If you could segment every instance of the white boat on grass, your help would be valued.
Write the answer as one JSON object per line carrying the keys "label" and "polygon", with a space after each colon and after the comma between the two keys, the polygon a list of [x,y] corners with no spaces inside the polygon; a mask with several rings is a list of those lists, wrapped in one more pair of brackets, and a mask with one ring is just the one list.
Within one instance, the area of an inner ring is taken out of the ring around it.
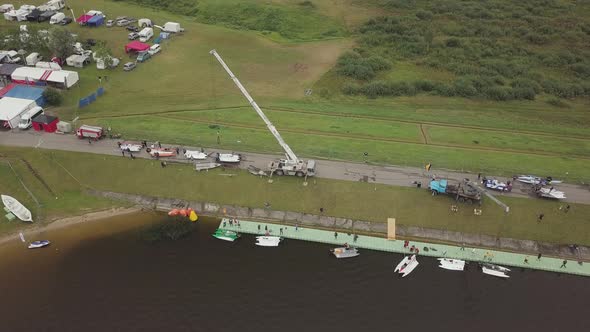
{"label": "white boat on grass", "polygon": [[6,208],[18,218],[23,221],[28,221],[33,222],[31,212],[23,205],[19,201],[12,197],[7,195],[1,195],[2,201]]}
{"label": "white boat on grass", "polygon": [[360,255],[360,254],[357,249],[358,248],[352,247],[347,246],[345,247],[335,248],[330,250],[334,255],[335,257],[340,258],[350,258],[355,257]]}
{"label": "white boat on grass", "polygon": [[465,261],[461,260],[444,258],[438,258],[439,262],[439,267],[444,269],[451,270],[459,271],[463,271],[465,266]]}
{"label": "white boat on grass", "polygon": [[416,259],[416,255],[412,255],[411,257],[407,256],[398,264],[394,270],[394,272],[397,272],[403,275],[401,276],[404,277],[411,273],[418,265],[419,263]]}
{"label": "white boat on grass", "polygon": [[508,185],[495,179],[487,179],[484,183],[485,188],[494,190],[503,191],[507,191],[508,189]]}
{"label": "white boat on grass", "polygon": [[121,143],[120,148],[123,151],[135,152],[139,152],[142,150],[143,146],[141,143],[133,142],[128,142],[126,141]]}
{"label": "white boat on grass", "polygon": [[509,277],[506,273],[511,271],[510,269],[498,265],[490,264],[482,264],[482,272],[485,274],[503,278],[509,278]]}
{"label": "white boat on grass", "polygon": [[542,178],[537,176],[529,175],[519,175],[516,180],[523,183],[536,185],[537,184],[558,184],[563,182],[559,180],[555,180],[551,177]]}
{"label": "white boat on grass", "polygon": [[239,163],[241,160],[241,156],[240,154],[228,153],[218,153],[217,160],[218,162],[227,163]]}
{"label": "white boat on grass", "polygon": [[199,171],[213,169],[222,165],[220,163],[210,162],[197,162],[196,164],[195,162],[195,167],[196,171]]}
{"label": "white boat on grass", "polygon": [[537,195],[541,197],[555,199],[566,199],[565,193],[563,191],[559,191],[552,188],[541,188],[537,191]]}
{"label": "white boat on grass", "polygon": [[275,247],[279,245],[282,240],[282,238],[277,236],[257,236],[256,239],[256,243],[254,243],[258,246]]}
{"label": "white boat on grass", "polygon": [[31,242],[28,246],[28,248],[31,249],[41,248],[49,245],[50,243],[50,241],[46,240],[39,240],[41,241],[37,241]]}

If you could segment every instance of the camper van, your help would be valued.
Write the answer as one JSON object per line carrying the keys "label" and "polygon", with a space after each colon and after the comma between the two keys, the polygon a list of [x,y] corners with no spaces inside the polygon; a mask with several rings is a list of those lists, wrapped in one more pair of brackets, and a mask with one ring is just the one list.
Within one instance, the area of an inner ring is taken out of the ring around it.
{"label": "camper van", "polygon": [[19,129],[24,130],[30,128],[32,125],[32,119],[38,115],[43,114],[44,114],[44,111],[42,107],[36,106],[22,114],[18,126]]}
{"label": "camper van", "polygon": [[26,57],[26,65],[31,66],[35,66],[38,62],[42,60],[42,56],[39,55],[39,53],[35,52],[30,54]]}
{"label": "camper van", "polygon": [[153,28],[148,28],[150,27],[146,28],[145,28],[139,32],[139,37],[141,42],[147,42],[153,35]]}
{"label": "camper van", "polygon": [[60,12],[58,13],[57,13],[50,18],[50,24],[57,24],[61,22],[65,17],[65,14]]}
{"label": "camper van", "polygon": [[46,3],[46,5],[49,10],[59,10],[64,8],[65,6],[65,0],[51,0]]}

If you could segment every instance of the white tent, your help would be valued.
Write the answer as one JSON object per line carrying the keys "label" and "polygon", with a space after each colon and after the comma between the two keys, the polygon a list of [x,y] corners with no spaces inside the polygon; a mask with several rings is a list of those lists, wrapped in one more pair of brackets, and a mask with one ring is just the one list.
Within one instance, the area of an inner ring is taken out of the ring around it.
{"label": "white tent", "polygon": [[79,79],[78,73],[73,71],[67,71],[63,70],[59,71],[42,68],[30,67],[19,67],[12,73],[11,78],[14,83],[28,83],[38,81],[42,81],[62,87],[64,86],[68,88],[77,83]]}
{"label": "white tent", "polygon": [[20,116],[25,112],[34,107],[38,106],[34,100],[15,98],[9,97],[5,97],[0,100],[0,125],[4,125],[6,124],[11,128],[17,128],[20,120]]}

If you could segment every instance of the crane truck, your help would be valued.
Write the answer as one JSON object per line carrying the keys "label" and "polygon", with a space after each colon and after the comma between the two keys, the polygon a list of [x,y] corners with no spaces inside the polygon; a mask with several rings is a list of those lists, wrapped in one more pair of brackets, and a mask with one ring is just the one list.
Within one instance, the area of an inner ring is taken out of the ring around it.
{"label": "crane truck", "polygon": [[267,168],[271,175],[275,174],[279,176],[286,175],[294,175],[299,177],[315,175],[315,160],[310,160],[306,161],[299,159],[283,139],[278,131],[275,127],[263,112],[247,91],[223,60],[216,50],[211,50],[210,53],[215,57],[257,113],[265,123],[268,128],[285,152],[286,158],[270,162]]}

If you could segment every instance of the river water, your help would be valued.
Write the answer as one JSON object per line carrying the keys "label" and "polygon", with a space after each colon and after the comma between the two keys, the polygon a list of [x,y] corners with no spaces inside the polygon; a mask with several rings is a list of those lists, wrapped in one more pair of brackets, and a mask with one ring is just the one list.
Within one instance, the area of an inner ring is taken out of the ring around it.
{"label": "river water", "polygon": [[418,268],[404,280],[393,274],[393,267],[403,257],[399,255],[363,250],[360,257],[340,261],[329,255],[329,246],[289,240],[277,248],[255,248],[253,237],[247,235],[233,244],[210,237],[218,223],[214,220],[200,220],[195,232],[184,239],[152,245],[139,240],[138,225],[166,222],[167,216],[146,214],[113,218],[44,233],[43,237],[53,241],[50,247],[38,250],[27,250],[17,241],[0,247],[0,331],[331,331],[392,331],[403,329],[414,331],[582,331],[590,325],[587,302],[590,297],[590,279],[535,271],[513,270],[510,280],[502,280],[482,274],[473,263],[464,273],[438,269],[434,259],[422,257]]}

